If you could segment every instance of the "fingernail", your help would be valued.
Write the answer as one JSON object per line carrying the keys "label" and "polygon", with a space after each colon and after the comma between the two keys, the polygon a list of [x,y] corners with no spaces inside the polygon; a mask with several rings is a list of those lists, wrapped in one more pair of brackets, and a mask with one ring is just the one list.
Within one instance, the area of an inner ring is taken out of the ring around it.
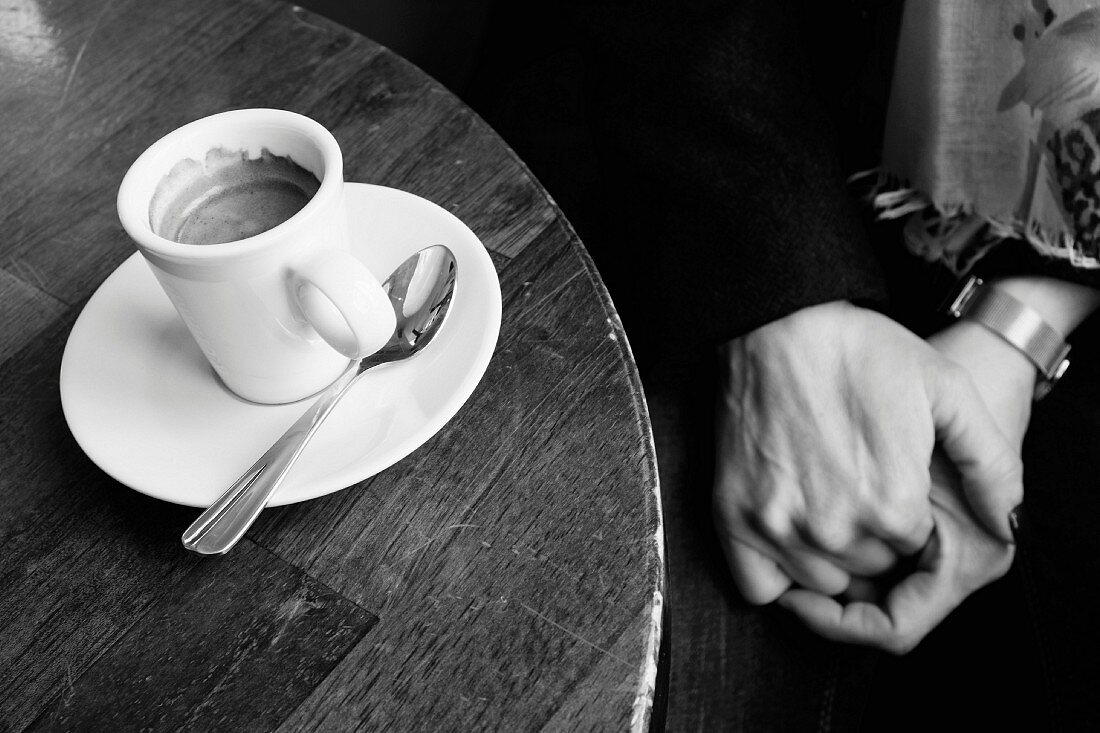
{"label": "fingernail", "polygon": [[1013,536],[1014,542],[1018,542],[1019,538],[1019,530],[1023,512],[1023,506],[1021,503],[1011,511],[1008,516],[1009,523]]}

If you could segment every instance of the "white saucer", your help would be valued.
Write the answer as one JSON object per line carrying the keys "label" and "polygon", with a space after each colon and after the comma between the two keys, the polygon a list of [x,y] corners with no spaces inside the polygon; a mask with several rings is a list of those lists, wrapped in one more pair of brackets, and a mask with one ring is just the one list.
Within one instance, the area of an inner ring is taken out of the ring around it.
{"label": "white saucer", "polygon": [[[308,400],[288,405],[260,406],[235,397],[218,380],[141,257],[135,253],[107,278],[88,302],[71,331],[62,360],[60,387],[64,416],[79,445],[100,468],[125,485],[159,499],[190,506],[207,506],[288,428],[309,404]],[[347,184],[348,205],[354,251],[381,280],[409,255],[429,244],[446,244],[457,259],[457,285],[447,322],[433,342],[413,360],[377,368],[366,374],[330,415],[274,497],[272,506],[298,502],[340,490],[380,472],[415,450],[445,425],[469,397],[485,371],[497,341],[501,318],[501,295],[495,269],[482,243],[463,223],[441,207],[406,192],[368,184]]]}

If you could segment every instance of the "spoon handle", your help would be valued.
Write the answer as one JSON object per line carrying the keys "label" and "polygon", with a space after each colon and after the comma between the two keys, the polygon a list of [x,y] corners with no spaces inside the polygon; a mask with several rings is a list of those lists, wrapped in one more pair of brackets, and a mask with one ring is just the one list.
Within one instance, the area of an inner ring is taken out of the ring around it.
{"label": "spoon handle", "polygon": [[357,370],[353,367],[326,390],[266,452],[185,530],[181,540],[185,548],[202,555],[223,554],[230,550],[254,522],[301,454],[306,445],[354,380]]}

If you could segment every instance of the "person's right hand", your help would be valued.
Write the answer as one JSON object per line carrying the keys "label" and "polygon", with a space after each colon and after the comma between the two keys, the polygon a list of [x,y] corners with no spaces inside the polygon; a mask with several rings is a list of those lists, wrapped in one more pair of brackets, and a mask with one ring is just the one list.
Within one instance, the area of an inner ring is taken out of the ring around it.
{"label": "person's right hand", "polygon": [[718,404],[714,503],[716,524],[735,583],[750,603],[771,603],[793,584],[831,596],[846,591],[852,575],[871,576],[890,568],[898,556],[917,553],[933,533],[929,464],[938,443],[959,472],[970,510],[993,535],[1010,541],[1007,516],[1023,496],[1019,455],[1000,432],[966,372],[909,331],[880,314],[839,301],[804,309],[725,344],[721,350],[723,379]]}

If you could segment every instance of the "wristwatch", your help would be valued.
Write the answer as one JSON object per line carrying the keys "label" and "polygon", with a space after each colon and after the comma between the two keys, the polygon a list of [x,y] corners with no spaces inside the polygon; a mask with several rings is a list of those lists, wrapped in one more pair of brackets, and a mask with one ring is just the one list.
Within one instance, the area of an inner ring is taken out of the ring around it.
{"label": "wristwatch", "polygon": [[1000,337],[1024,354],[1036,367],[1039,373],[1033,399],[1038,400],[1047,394],[1068,369],[1070,347],[1059,332],[1047,323],[1037,311],[1008,294],[984,283],[979,277],[971,276],[961,286],[954,298],[945,309],[952,317],[973,320]]}

